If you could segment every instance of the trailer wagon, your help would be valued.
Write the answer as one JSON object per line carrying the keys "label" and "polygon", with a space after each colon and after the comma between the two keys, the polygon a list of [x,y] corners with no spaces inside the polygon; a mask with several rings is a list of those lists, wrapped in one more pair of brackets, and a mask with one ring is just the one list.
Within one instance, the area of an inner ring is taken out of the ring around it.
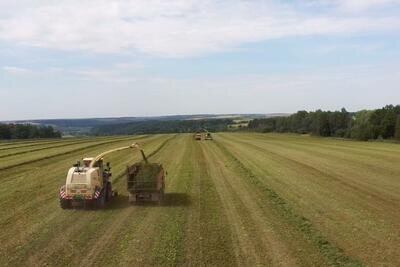
{"label": "trailer wagon", "polygon": [[127,189],[129,193],[129,200],[131,203],[135,203],[139,201],[153,201],[161,203],[164,197],[165,181],[165,175],[164,170],[161,164],[153,163],[140,162],[127,167]]}

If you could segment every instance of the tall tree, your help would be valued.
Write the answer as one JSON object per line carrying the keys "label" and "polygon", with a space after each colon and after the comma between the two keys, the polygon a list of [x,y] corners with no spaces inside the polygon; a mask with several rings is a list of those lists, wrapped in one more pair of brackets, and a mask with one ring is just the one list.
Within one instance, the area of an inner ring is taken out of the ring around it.
{"label": "tall tree", "polygon": [[398,114],[397,115],[396,128],[395,135],[395,139],[399,141],[400,141],[400,113]]}

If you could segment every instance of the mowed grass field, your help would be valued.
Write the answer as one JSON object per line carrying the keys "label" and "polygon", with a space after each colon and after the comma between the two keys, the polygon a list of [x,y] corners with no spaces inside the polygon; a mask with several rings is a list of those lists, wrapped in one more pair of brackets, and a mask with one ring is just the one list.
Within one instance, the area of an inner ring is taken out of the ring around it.
{"label": "mowed grass field", "polygon": [[[214,141],[194,141],[191,134],[131,136],[99,138],[8,142],[0,142],[0,266],[189,266],[400,266],[400,144],[357,142],[292,135],[241,133],[221,133],[214,135]],[[105,160],[113,164],[113,185],[120,194],[103,210],[61,210],[58,200],[58,189],[65,181],[66,172],[72,164],[86,156],[94,156],[106,150],[126,145],[139,142],[152,161],[162,163],[168,172],[166,183],[166,198],[163,205],[132,205],[128,203],[124,173],[126,166],[140,159],[139,152],[123,151],[108,155]]]}

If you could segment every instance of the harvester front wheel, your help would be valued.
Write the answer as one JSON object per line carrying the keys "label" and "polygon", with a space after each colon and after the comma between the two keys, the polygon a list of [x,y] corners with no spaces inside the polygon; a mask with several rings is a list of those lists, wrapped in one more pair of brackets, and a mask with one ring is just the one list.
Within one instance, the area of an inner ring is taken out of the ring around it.
{"label": "harvester front wheel", "polygon": [[63,209],[67,209],[71,208],[71,201],[67,199],[60,199],[60,207]]}

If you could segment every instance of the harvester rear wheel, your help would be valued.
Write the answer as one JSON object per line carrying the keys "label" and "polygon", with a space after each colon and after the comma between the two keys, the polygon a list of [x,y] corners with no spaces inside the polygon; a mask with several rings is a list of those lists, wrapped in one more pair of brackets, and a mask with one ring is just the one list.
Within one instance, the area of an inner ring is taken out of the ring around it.
{"label": "harvester rear wheel", "polygon": [[163,187],[161,190],[160,188],[159,197],[159,204],[161,204],[164,200],[165,195]]}
{"label": "harvester rear wheel", "polygon": [[111,201],[111,200],[113,196],[113,194],[111,182],[107,182],[107,185],[105,190],[106,194],[105,201],[107,202]]}
{"label": "harvester rear wheel", "polygon": [[156,193],[151,193],[150,200],[154,202],[160,202],[160,193],[158,192]]}
{"label": "harvester rear wheel", "polygon": [[129,202],[132,203],[136,203],[137,201],[136,196],[137,195],[133,193],[129,193]]}

